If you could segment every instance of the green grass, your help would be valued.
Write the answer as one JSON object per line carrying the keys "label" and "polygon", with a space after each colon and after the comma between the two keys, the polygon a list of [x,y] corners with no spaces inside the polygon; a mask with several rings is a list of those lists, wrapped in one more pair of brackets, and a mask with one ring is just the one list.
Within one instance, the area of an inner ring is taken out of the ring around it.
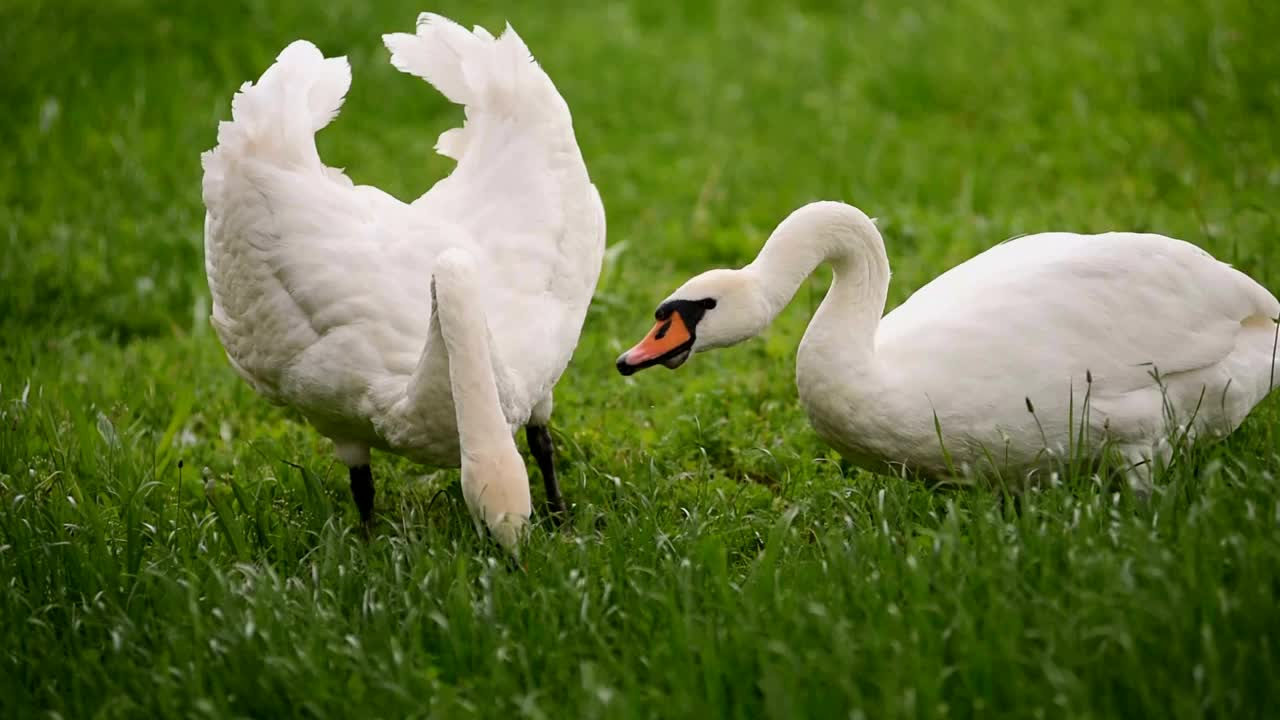
{"label": "green grass", "polygon": [[749,261],[769,230],[792,208],[816,198],[846,199],[881,219],[893,268],[892,305],[944,269],[1013,234],[1039,230],[1153,230],[1195,241],[1275,289],[1280,287],[1280,4],[1255,0],[1129,3],[881,2],[547,3],[445,2],[429,8],[494,29],[509,18],[550,73],[573,109],[580,142],[608,210],[612,252],[573,363],[559,387],[554,425],[566,495],[577,507],[568,533],[534,532],[519,573],[473,534],[452,471],[432,471],[381,455],[374,460],[383,522],[371,544],[359,540],[344,471],[322,439],[288,411],[268,406],[233,374],[210,331],[202,262],[199,152],[211,146],[233,91],[297,36],[352,58],[355,82],[342,117],[319,141],[326,160],[406,198],[449,170],[430,147],[461,112],[387,63],[378,35],[411,27],[418,3],[232,1],[179,11],[157,1],[0,3],[0,591],[0,717],[854,717],[1265,717],[1280,700],[1280,400],[1266,402],[1236,435],[1174,467],[1149,506],[1110,493],[1082,473],[1028,495],[1019,514],[994,489],[945,492],[848,469],[809,429],[793,390],[794,348],[828,281],[815,277],[763,339],[666,370],[619,378],[611,360],[645,331],[655,303],[692,272]]}

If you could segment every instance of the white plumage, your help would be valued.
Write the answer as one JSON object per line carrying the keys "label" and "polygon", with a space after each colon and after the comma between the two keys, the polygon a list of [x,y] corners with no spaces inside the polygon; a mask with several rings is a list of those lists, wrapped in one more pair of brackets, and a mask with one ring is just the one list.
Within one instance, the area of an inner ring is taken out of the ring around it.
{"label": "white plumage", "polygon": [[[1278,301],[1258,283],[1192,244],[1155,234],[1113,233],[1094,235],[1047,233],[1020,237],[995,247],[941,275],[882,318],[889,281],[889,265],[880,232],[864,213],[845,204],[828,202],[803,206],[779,225],[754,262],[739,271],[716,270],[691,279],[663,304],[715,301],[689,329],[688,348],[667,348],[677,365],[690,352],[733,344],[760,332],[790,300],[801,283],[820,263],[831,262],[835,281],[806,331],[797,356],[797,387],[817,433],[857,464],[879,469],[904,466],[933,476],[955,476],[967,469],[1020,476],[1045,468],[1080,448],[1089,454],[1114,445],[1136,469],[1131,475],[1142,487],[1149,483],[1151,460],[1168,461],[1174,441],[1224,435],[1234,430],[1275,384]],[[665,360],[649,339],[618,360],[624,373]]]}
{"label": "white plumage", "polygon": [[[368,185],[356,186],[339,170],[324,166],[316,151],[313,134],[336,116],[351,79],[346,58],[326,58],[306,40],[289,45],[256,84],[246,83],[232,101],[232,121],[220,123],[217,146],[203,156],[206,268],[213,301],[212,322],[235,369],[264,396],[295,407],[337,446],[339,457],[353,469],[367,464],[369,448],[382,448],[434,466],[463,466],[464,486],[477,518],[505,528],[495,515],[529,517],[528,483],[510,434],[523,424],[546,426],[551,410],[553,388],[574,350],[602,262],[605,232],[604,210],[578,149],[567,105],[513,29],[496,38],[482,29],[469,31],[437,15],[421,15],[416,33],[383,36],[396,68],[425,79],[466,110],[465,126],[444,132],[436,148],[459,162],[454,172],[409,205]],[[482,478],[467,471],[497,456],[506,458]]]}

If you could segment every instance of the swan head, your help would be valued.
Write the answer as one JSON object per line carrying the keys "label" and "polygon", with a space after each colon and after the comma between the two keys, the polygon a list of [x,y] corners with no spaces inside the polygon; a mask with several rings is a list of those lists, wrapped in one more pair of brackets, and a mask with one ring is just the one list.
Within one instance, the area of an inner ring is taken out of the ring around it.
{"label": "swan head", "polygon": [[498,544],[518,558],[520,544],[526,534],[532,509],[527,474],[524,463],[512,442],[484,452],[463,453],[461,466],[463,496],[475,522],[477,531],[483,534],[486,530]]}
{"label": "swan head", "polygon": [[759,334],[773,317],[770,308],[761,294],[754,274],[749,267],[737,270],[715,269],[693,277],[660,304],[655,313],[656,323],[643,340],[618,358],[616,365],[621,374],[630,375],[640,370],[660,364],[673,369],[682,365],[695,352],[734,345]]}

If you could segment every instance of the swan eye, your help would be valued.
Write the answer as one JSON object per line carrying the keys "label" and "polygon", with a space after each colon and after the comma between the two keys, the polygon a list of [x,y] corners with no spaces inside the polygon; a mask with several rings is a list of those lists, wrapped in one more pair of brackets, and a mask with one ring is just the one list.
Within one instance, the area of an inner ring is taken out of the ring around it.
{"label": "swan eye", "polygon": [[713,298],[706,298],[699,302],[706,309],[714,309],[717,305],[717,301]]}

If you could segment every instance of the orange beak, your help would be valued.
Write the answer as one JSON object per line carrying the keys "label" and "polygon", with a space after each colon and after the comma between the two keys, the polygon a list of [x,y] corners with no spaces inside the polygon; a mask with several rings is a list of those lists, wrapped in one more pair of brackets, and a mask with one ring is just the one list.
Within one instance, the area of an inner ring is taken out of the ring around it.
{"label": "orange beak", "polygon": [[679,311],[673,311],[666,319],[658,321],[645,339],[619,357],[616,364],[619,371],[624,375],[630,375],[637,371],[661,362],[668,361],[669,367],[676,367],[687,357],[693,337]]}

